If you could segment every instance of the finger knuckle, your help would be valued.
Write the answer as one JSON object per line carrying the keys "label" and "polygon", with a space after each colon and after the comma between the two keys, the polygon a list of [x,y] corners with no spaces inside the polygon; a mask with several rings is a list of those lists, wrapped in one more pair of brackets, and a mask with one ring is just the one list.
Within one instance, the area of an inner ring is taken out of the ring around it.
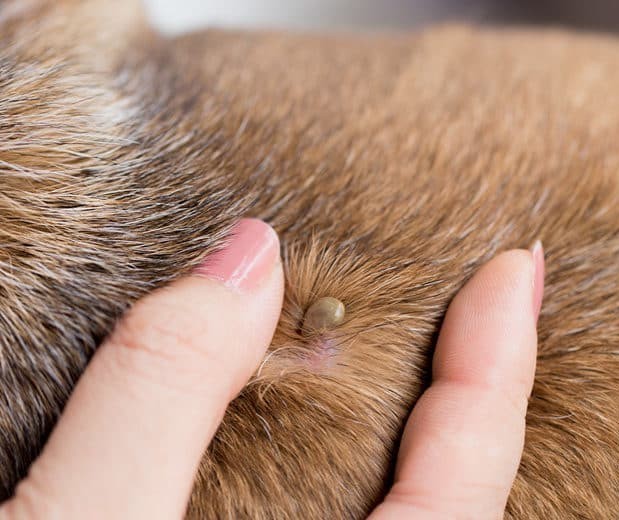
{"label": "finger knuckle", "polygon": [[158,366],[161,370],[189,372],[200,367],[209,356],[207,350],[200,347],[206,338],[207,331],[205,323],[197,324],[184,317],[172,308],[158,302],[156,306],[147,302],[138,304],[128,312],[124,319],[119,322],[110,340],[117,353],[116,358],[118,362],[133,371],[155,370]]}

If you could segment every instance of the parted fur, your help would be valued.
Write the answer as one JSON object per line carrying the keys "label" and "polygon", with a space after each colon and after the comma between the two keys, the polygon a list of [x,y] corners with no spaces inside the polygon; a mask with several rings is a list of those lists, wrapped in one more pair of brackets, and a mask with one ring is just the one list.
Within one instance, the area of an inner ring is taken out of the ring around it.
{"label": "parted fur", "polygon": [[[611,37],[551,31],[441,27],[410,35],[312,35],[212,31],[168,40],[150,30],[133,2],[86,0],[16,2],[0,1],[0,496],[8,497],[39,451],[90,355],[124,310],[145,293],[187,272],[222,244],[236,218],[253,215],[269,221],[280,234],[287,284],[283,314],[268,354],[252,381],[231,406],[200,468],[188,514],[189,518],[363,518],[386,492],[404,419],[427,381],[433,343],[448,302],[473,272],[498,251],[543,240],[547,254],[547,290],[540,320],[538,369],[528,414],[525,452],[506,515],[514,519],[614,519],[619,498],[619,155],[616,140],[619,130],[619,41]],[[335,296],[347,305],[347,320],[330,334],[301,334],[304,310],[321,296]]]}

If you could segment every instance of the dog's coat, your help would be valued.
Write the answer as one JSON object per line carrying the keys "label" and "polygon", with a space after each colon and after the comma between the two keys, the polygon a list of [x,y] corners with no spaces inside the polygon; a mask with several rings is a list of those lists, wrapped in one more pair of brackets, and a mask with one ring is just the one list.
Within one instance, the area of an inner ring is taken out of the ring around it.
{"label": "dog's coat", "polygon": [[[280,233],[287,283],[284,309],[270,353],[253,380],[231,407],[201,466],[188,516],[198,518],[363,518],[385,492],[403,422],[427,381],[431,349],[448,301],[476,269],[498,251],[543,240],[547,253],[547,289],[541,317],[537,376],[528,414],[525,454],[508,506],[507,519],[613,518],[619,499],[619,155],[616,140],[619,129],[619,42],[615,38],[550,31],[496,30],[444,27],[408,36],[325,36],[208,32],[166,41],[148,28],[132,1],[0,1],[0,496],[9,496],[39,450],[92,352],[126,307],[147,292],[189,271],[220,246],[236,218],[253,215],[269,221]],[[346,320],[330,332],[307,334],[301,331],[305,309],[324,296],[336,297],[346,305]]]}

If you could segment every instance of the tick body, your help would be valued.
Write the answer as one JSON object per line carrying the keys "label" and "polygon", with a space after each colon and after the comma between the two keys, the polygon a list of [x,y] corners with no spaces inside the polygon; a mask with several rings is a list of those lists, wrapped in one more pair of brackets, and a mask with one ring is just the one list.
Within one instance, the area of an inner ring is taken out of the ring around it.
{"label": "tick body", "polygon": [[316,331],[321,332],[335,328],[343,322],[345,317],[345,305],[339,300],[332,297],[322,297],[314,302],[306,311],[302,327],[303,333],[308,333]]}

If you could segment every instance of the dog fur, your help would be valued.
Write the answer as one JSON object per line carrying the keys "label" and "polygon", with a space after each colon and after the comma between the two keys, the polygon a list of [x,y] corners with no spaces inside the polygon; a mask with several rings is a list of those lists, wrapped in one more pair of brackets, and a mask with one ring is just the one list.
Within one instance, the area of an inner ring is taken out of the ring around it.
{"label": "dog fur", "polygon": [[[547,255],[547,288],[540,320],[537,376],[529,407],[525,451],[506,514],[507,519],[614,519],[619,498],[619,157],[616,140],[619,130],[619,41],[612,37],[546,30],[440,27],[409,35],[320,35],[210,31],[169,40],[149,29],[134,1],[4,1],[0,4],[0,497],[9,497],[39,451],[90,356],[118,318],[137,298],[191,270],[222,244],[236,219],[250,215],[269,221],[280,234],[287,284],[283,313],[267,357],[248,386],[231,405],[199,471],[188,514],[189,518],[363,518],[386,492],[404,419],[428,380],[431,351],[448,302],[473,272],[497,252],[543,239]],[[347,321],[331,333],[306,336],[299,331],[305,309],[321,296],[335,296],[347,305]]]}

